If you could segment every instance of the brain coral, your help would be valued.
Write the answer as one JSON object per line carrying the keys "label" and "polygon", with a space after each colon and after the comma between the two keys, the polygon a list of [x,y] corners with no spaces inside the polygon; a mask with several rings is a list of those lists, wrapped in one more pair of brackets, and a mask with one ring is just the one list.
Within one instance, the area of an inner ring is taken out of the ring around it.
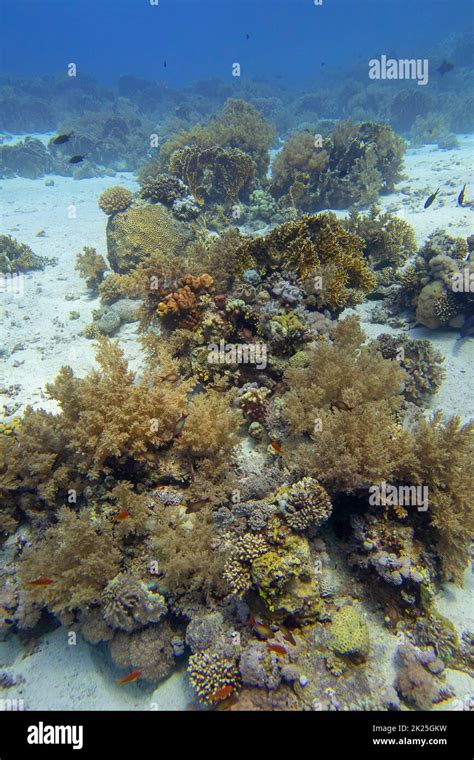
{"label": "brain coral", "polygon": [[131,192],[125,188],[118,186],[114,186],[104,191],[99,198],[98,204],[102,211],[109,216],[119,212],[125,211],[130,205],[133,197]]}
{"label": "brain coral", "polygon": [[110,217],[107,226],[107,256],[112,269],[122,274],[134,269],[138,264],[158,251],[164,256],[182,253],[190,239],[190,231],[175,220],[171,212],[159,204],[132,207],[124,213],[117,214]]}
{"label": "brain coral", "polygon": [[331,632],[331,639],[330,646],[335,653],[358,662],[367,660],[370,645],[368,626],[361,612],[356,607],[352,606],[346,606],[335,612],[332,619]]}

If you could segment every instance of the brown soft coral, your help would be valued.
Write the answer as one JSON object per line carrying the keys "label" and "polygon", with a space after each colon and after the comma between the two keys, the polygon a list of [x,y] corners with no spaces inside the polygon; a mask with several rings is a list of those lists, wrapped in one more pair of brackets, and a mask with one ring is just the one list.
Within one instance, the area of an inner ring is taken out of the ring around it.
{"label": "brown soft coral", "polygon": [[332,490],[347,490],[363,487],[382,478],[389,478],[400,459],[400,450],[407,435],[396,423],[395,412],[401,405],[404,373],[396,362],[386,360],[362,346],[364,337],[356,318],[350,317],[341,322],[334,330],[334,343],[322,342],[308,354],[309,364],[304,368],[288,369],[284,376],[290,388],[284,399],[285,416],[292,432],[307,435],[311,441],[300,442],[289,456],[297,470],[301,469],[321,481]]}
{"label": "brown soft coral", "polygon": [[441,559],[443,576],[461,583],[469,559],[471,542],[474,531],[474,475],[472,464],[474,449],[474,421],[462,425],[459,418],[453,417],[444,422],[439,411],[429,420],[421,418],[413,432],[411,443],[411,447],[406,449],[410,455],[398,468],[397,476],[400,481],[426,486],[428,490],[428,509],[425,515],[434,531],[436,549]]}
{"label": "brown soft coral", "polygon": [[85,246],[82,253],[78,253],[76,259],[76,268],[79,272],[81,277],[85,279],[87,287],[93,290],[97,290],[103,279],[104,273],[107,269],[107,265],[105,259],[93,247]]}
{"label": "brown soft coral", "polygon": [[101,369],[93,371],[83,379],[75,378],[70,368],[64,367],[53,384],[48,386],[48,393],[61,404],[60,426],[68,441],[68,448],[80,471],[97,475],[101,471],[108,471],[131,460],[144,465],[153,460],[158,450],[173,440],[177,423],[185,408],[187,392],[193,384],[189,382],[171,386],[161,381],[157,373],[148,374],[137,385],[134,373],[128,370],[127,363],[117,345],[104,339],[99,339],[98,361]]}
{"label": "brown soft coral", "polygon": [[[119,571],[120,554],[113,541],[111,527],[104,524],[99,528],[94,525],[89,514],[84,511],[79,514],[66,506],[59,510],[57,524],[47,530],[42,540],[25,550],[19,569],[20,582],[29,598],[46,606],[48,610],[56,614],[85,608],[89,605],[100,601],[101,593],[106,585]],[[51,583],[44,585],[33,585],[33,582],[44,577],[50,579]]]}

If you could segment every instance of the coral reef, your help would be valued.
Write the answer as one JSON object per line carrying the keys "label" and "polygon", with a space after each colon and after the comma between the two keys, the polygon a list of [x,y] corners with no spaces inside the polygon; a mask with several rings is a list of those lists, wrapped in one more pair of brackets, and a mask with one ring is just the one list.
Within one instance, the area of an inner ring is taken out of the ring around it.
{"label": "coral reef", "polygon": [[223,148],[219,146],[204,148],[192,146],[176,150],[170,158],[169,171],[186,182],[190,189],[192,194],[199,205],[212,201],[216,202],[221,201],[231,203],[236,203],[242,193],[248,193],[255,175],[255,165],[252,159],[244,152],[236,148]]}

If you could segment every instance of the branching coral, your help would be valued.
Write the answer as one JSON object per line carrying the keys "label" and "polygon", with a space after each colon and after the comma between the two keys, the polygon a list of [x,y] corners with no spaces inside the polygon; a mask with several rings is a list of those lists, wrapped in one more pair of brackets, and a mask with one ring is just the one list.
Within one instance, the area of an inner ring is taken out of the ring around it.
{"label": "branching coral", "polygon": [[206,704],[215,704],[230,694],[238,690],[239,682],[239,672],[235,661],[221,656],[211,651],[204,651],[191,655],[188,668],[191,682],[200,700]]}
{"label": "branching coral", "polygon": [[445,371],[441,365],[444,361],[444,357],[433,345],[429,340],[414,340],[403,334],[394,335],[380,334],[373,344],[374,348],[380,351],[384,359],[400,360],[400,364],[407,374],[405,380],[404,395],[407,400],[421,406],[426,405],[430,399],[439,389],[445,376]]}
{"label": "branching coral", "polygon": [[0,273],[8,274],[33,270],[42,270],[48,264],[56,263],[54,259],[50,259],[34,254],[30,247],[25,244],[19,242],[11,236],[2,234],[0,237]]}
{"label": "branching coral", "polygon": [[415,253],[417,249],[416,237],[413,228],[404,220],[388,212],[382,212],[375,206],[370,209],[369,214],[363,215],[355,210],[351,210],[348,220],[344,222],[348,230],[362,238],[365,242],[364,251],[373,269],[377,270],[387,267],[399,267],[406,263],[409,257]]}
{"label": "branching coral", "polygon": [[284,518],[290,527],[297,532],[304,531],[309,528],[317,527],[328,519],[332,511],[332,505],[329,496],[323,487],[313,478],[306,477],[287,489],[283,488],[277,492],[276,499],[283,510]]}
{"label": "branching coral", "polygon": [[214,146],[239,149],[250,156],[256,165],[258,176],[265,177],[269,164],[268,152],[275,137],[275,129],[267,123],[253,106],[242,100],[228,99],[221,114],[204,127],[197,126],[188,131],[180,133],[164,144],[161,149],[159,161],[154,165],[149,165],[142,170],[142,175],[153,174],[168,169],[168,163],[174,151],[187,145],[195,145],[201,148],[207,148]]}
{"label": "branching coral", "polygon": [[284,272],[292,272],[307,280],[306,287],[319,307],[327,306],[334,309],[339,309],[362,299],[364,294],[372,289],[375,280],[362,254],[363,240],[345,230],[334,214],[322,214],[314,216],[304,216],[299,220],[281,224],[264,237],[246,240],[238,250],[243,269],[254,268],[267,273],[278,269]]}

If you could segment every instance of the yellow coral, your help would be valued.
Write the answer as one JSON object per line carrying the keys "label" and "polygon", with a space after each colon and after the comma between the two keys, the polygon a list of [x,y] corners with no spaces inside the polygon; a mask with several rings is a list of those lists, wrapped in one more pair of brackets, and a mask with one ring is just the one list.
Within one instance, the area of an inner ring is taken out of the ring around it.
{"label": "yellow coral", "polygon": [[123,212],[130,206],[132,199],[132,194],[128,189],[118,186],[114,186],[104,191],[99,198],[98,204],[102,211],[109,216],[119,212]]}

